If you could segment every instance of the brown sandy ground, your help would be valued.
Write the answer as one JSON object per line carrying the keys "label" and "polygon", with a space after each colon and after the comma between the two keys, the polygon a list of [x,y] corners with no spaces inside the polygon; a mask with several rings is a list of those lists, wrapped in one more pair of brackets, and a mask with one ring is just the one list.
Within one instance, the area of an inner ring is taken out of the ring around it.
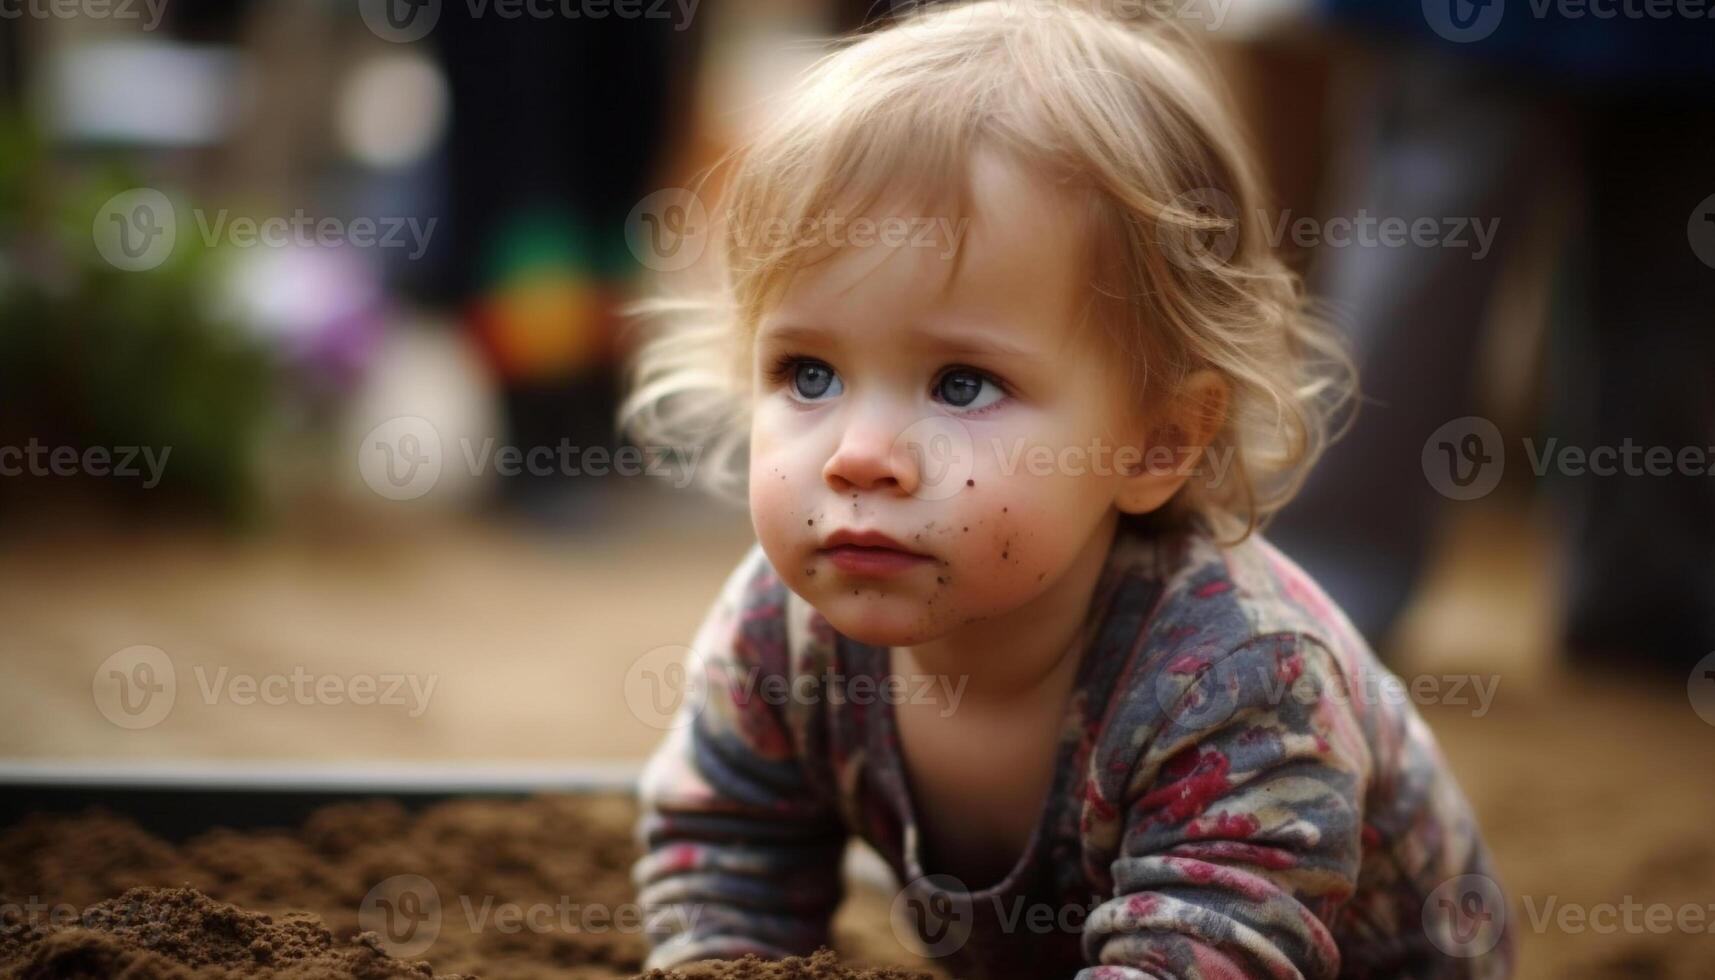
{"label": "brown sandy ground", "polygon": [[[210,831],[174,847],[123,818],[97,811],[72,816],[35,815],[0,834],[0,976],[38,978],[111,977],[216,980],[238,977],[422,978],[463,973],[501,980],[611,980],[639,975],[645,948],[628,873],[637,852],[630,836],[636,809],[628,799],[616,797],[544,797],[521,801],[462,800],[411,813],[389,800],[324,807],[297,830]],[[699,965],[691,975],[719,980],[913,980],[909,971],[862,969],[887,961],[885,909],[861,900],[843,911],[835,939],[849,959],[837,963],[832,954],[778,964]],[[388,902],[409,912],[409,919],[390,919]],[[506,907],[521,909],[520,919],[507,918]]]}

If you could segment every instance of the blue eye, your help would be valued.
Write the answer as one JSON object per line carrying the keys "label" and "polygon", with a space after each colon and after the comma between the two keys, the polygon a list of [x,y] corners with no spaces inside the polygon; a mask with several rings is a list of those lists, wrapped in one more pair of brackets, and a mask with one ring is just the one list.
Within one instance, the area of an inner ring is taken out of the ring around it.
{"label": "blue eye", "polygon": [[955,408],[971,410],[980,409],[992,404],[1005,394],[1001,386],[980,372],[964,368],[954,368],[942,374],[935,383],[933,393],[936,398]]}
{"label": "blue eye", "polygon": [[841,393],[843,389],[838,377],[830,366],[818,361],[808,360],[800,360],[793,364],[790,372],[792,392],[794,396],[807,401],[815,401]]}

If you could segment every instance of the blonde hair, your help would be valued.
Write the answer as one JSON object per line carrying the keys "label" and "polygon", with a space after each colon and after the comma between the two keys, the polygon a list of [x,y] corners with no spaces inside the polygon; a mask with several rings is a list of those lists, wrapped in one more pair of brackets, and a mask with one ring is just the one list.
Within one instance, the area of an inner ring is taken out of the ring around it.
{"label": "blonde hair", "polygon": [[1216,75],[1188,34],[1162,19],[1122,20],[1064,0],[988,0],[932,6],[884,29],[836,41],[757,136],[712,169],[731,164],[719,225],[720,286],[712,295],[659,296],[632,305],[630,315],[658,319],[663,329],[639,348],[619,424],[641,442],[703,448],[707,458],[700,479],[721,493],[743,487],[741,460],[748,431],[751,344],[763,314],[781,297],[795,272],[828,254],[813,243],[763,234],[764,226],[794,228],[849,201],[860,215],[884,197],[969,214],[968,163],[979,148],[995,148],[1034,174],[1084,193],[1092,230],[1090,307],[1129,366],[1140,407],[1171,396],[1192,371],[1211,368],[1227,383],[1229,397],[1210,450],[1231,455],[1230,477],[1216,486],[1189,479],[1173,501],[1172,514],[1201,514],[1229,540],[1243,539],[1290,499],[1331,437],[1331,424],[1355,393],[1355,370],[1338,340],[1308,308],[1300,281],[1269,247],[1259,179]]}

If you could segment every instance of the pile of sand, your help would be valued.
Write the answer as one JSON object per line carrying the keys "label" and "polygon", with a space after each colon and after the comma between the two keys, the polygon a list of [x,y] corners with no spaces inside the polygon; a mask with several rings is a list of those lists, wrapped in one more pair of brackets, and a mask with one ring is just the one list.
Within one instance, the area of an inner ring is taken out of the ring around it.
{"label": "pile of sand", "polygon": [[194,889],[134,888],[118,898],[96,903],[71,920],[30,921],[29,913],[10,903],[0,914],[0,973],[24,978],[127,978],[131,980],[178,980],[237,977],[322,978],[420,978],[426,980],[434,975],[427,963],[393,959],[370,932],[339,941],[316,914],[292,911],[275,916],[216,902]]}
{"label": "pile of sand", "polygon": [[[521,801],[468,800],[443,803],[413,814],[390,800],[322,808],[295,831],[215,829],[176,846],[113,814],[35,815],[0,833],[0,977],[72,978],[125,976],[137,980],[226,980],[230,978],[429,978],[473,975],[502,980],[637,978],[646,951],[629,871],[635,856],[633,803],[619,797],[548,797]],[[826,950],[812,957],[772,963],[751,959],[648,974],[651,980],[927,980],[926,974],[852,968]]]}

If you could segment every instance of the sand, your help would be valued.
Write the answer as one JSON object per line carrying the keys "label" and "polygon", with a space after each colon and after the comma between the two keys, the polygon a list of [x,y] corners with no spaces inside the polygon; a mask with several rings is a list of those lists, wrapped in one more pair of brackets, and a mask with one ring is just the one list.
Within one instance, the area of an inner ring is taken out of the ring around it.
{"label": "sand", "polygon": [[[630,838],[635,806],[622,797],[545,797],[526,800],[464,800],[439,804],[414,814],[388,800],[324,807],[295,830],[209,831],[177,845],[151,835],[126,818],[97,810],[71,815],[34,814],[0,835],[0,976],[180,978],[424,978],[469,975],[516,980],[551,977],[608,980],[640,975],[645,946],[628,871],[637,851]],[[682,976],[755,980],[928,980],[927,975],[892,969],[862,969],[828,951],[804,960],[701,965],[677,974],[650,973],[651,980]]]}

